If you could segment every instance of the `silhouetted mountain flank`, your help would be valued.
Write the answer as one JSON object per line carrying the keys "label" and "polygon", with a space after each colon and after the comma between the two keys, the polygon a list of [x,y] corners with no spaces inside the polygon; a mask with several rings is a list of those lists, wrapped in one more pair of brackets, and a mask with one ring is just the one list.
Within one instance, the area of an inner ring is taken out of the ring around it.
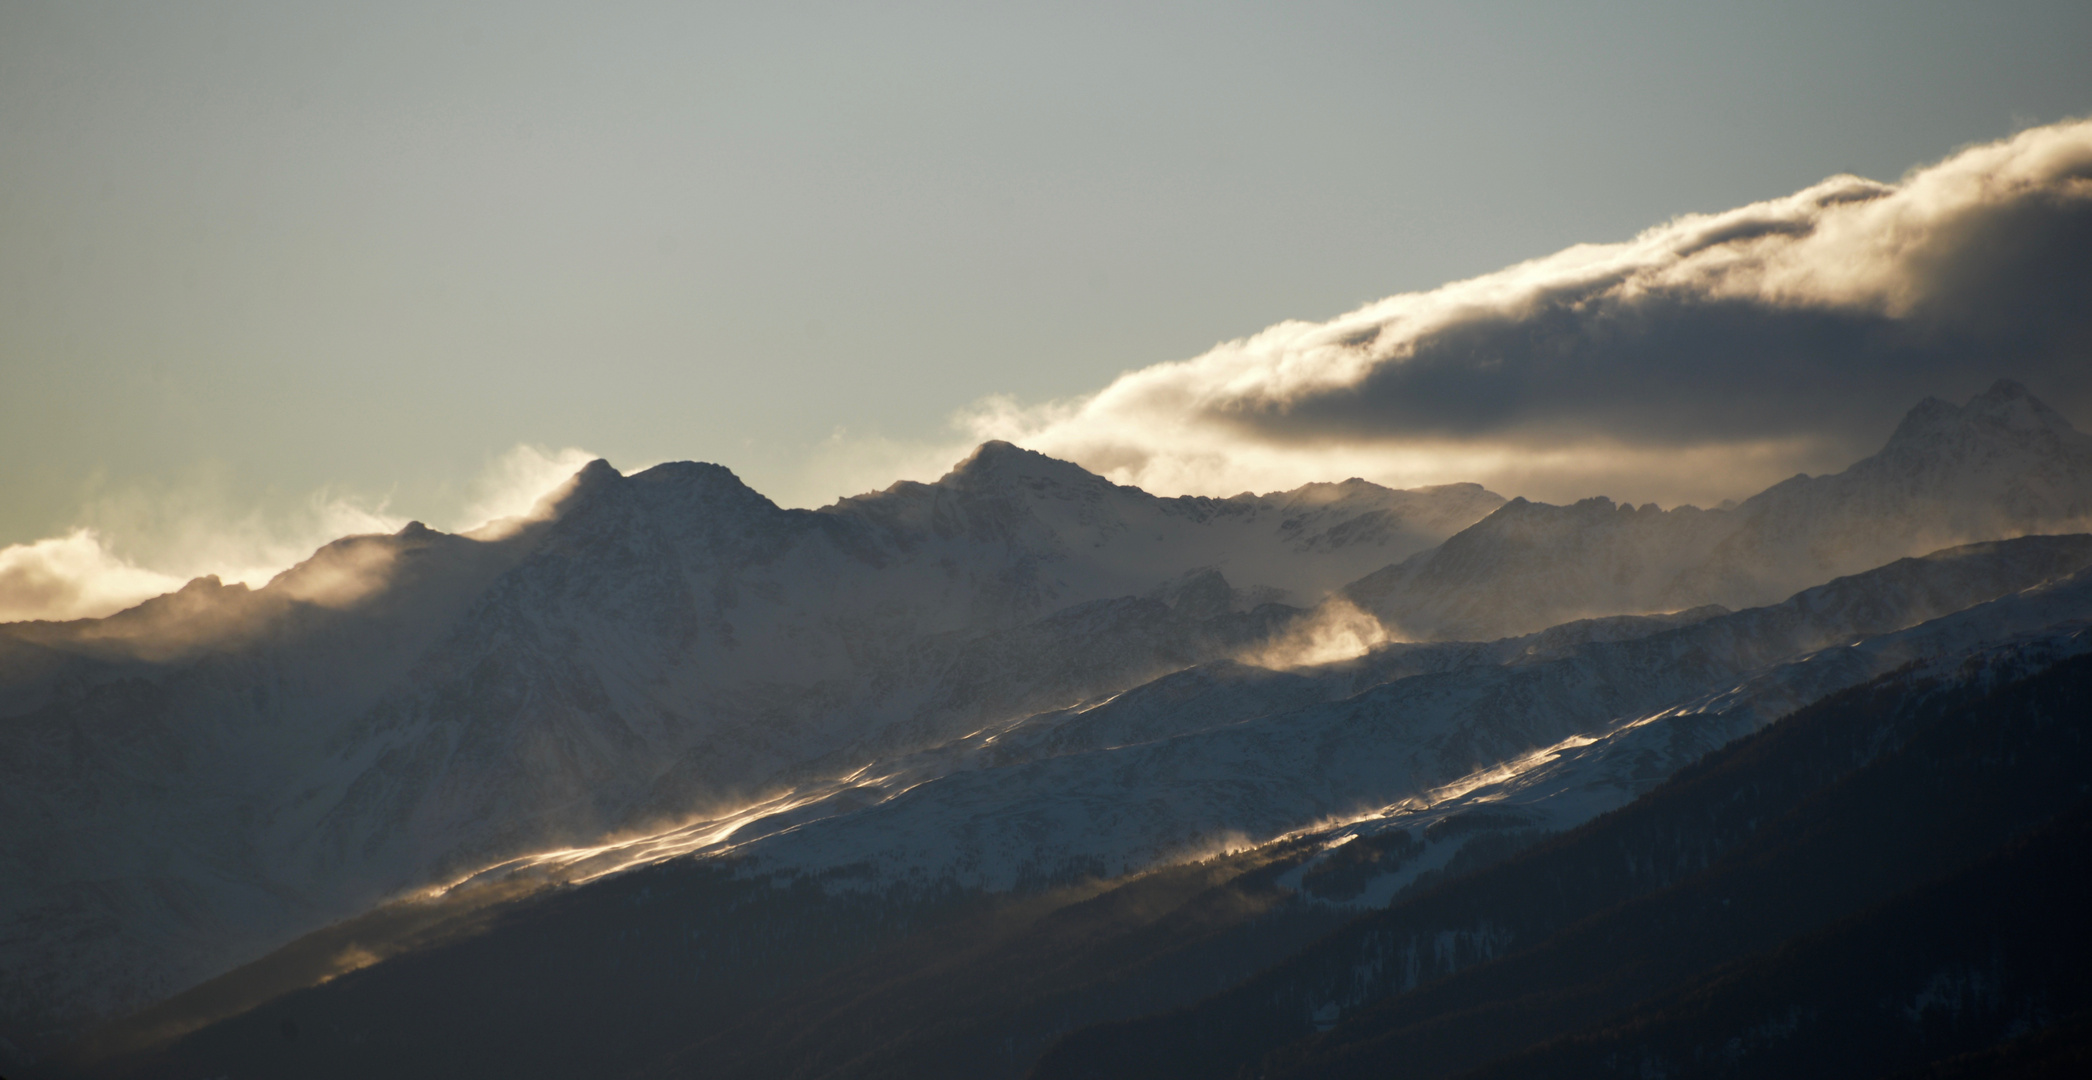
{"label": "silhouetted mountain flank", "polygon": [[1598,497],[1563,507],[1514,500],[1441,545],[1347,586],[1349,598],[1412,636],[1488,640],[1590,615],[1675,610],[1712,603],[1738,608],[1767,603],[1829,578],[1959,543],[2035,533],[2081,531],[2092,518],[2092,439],[2011,381],[2001,381],[1960,408],[1934,398],[1916,405],[1881,451],[1837,475],[1791,478],[1730,509],[1631,507]]}

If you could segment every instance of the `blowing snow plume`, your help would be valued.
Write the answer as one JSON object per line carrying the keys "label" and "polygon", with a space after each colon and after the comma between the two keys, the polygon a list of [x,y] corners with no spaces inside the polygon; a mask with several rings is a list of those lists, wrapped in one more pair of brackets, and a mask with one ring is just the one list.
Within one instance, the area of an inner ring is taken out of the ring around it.
{"label": "blowing snow plume", "polygon": [[1910,402],[1932,394],[1961,399],[2001,375],[2020,379],[2067,412],[2084,415],[2092,393],[2092,120],[2030,129],[2006,141],[1965,149],[1894,184],[1838,175],[1790,196],[1719,213],[1682,216],[1623,243],[1585,245],[1425,293],[1399,294],[1325,323],[1285,322],[1192,359],[1131,371],[1091,397],[1026,409],[1006,400],[985,402],[969,420],[977,435],[1008,439],[1152,491],[1213,493],[1357,474],[1399,487],[1459,480],[1557,502],[1604,492],[1618,498],[1711,501],[1748,492],[1800,469],[1839,468],[1880,441]]}
{"label": "blowing snow plume", "polygon": [[1346,596],[1336,595],[1325,601],[1298,624],[1276,639],[1239,657],[1243,663],[1279,670],[1337,662],[1363,656],[1377,646],[1397,639],[1378,618],[1360,608]]}
{"label": "blowing snow plume", "polygon": [[[194,577],[215,576],[223,582],[259,588],[330,541],[352,535],[395,532],[408,522],[381,501],[365,501],[324,491],[315,492],[293,513],[275,516],[229,510],[223,495],[206,489],[151,493],[137,492],[104,501],[84,514],[94,523],[77,526],[58,537],[0,547],[0,623],[35,619],[62,620],[102,617],[179,588]],[[552,451],[521,444],[489,462],[472,484],[467,504],[446,524],[479,539],[497,539],[550,510],[546,499],[557,495],[595,455],[573,448]]]}

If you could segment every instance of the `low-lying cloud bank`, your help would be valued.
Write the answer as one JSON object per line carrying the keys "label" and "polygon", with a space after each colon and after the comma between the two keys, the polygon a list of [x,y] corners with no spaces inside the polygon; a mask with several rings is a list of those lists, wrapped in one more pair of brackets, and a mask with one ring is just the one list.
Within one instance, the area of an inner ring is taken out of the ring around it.
{"label": "low-lying cloud bank", "polygon": [[1792,195],[1720,213],[1680,217],[1623,243],[1582,245],[1475,279],[1382,300],[1325,323],[1285,322],[1192,359],[1130,372],[1088,398],[1031,407],[990,399],[962,419],[976,437],[1005,438],[1158,492],[1227,493],[1357,475],[1399,485],[1475,480],[1503,492],[1560,501],[1586,496],[1709,502],[1750,492],[1792,472],[1837,469],[1877,447],[1903,411],[1928,394],[1961,399],[1999,377],[2013,377],[2076,418],[2092,403],[2092,120],[2031,129],[2001,142],[1968,148],[1891,184],[1839,175]]}
{"label": "low-lying cloud bank", "polygon": [[[325,544],[346,535],[395,532],[408,522],[381,502],[374,504],[319,491],[295,514],[271,519],[259,513],[228,515],[184,504],[177,497],[157,500],[172,509],[124,515],[157,535],[142,538],[112,536],[108,530],[82,526],[38,542],[0,547],[0,622],[101,617],[176,589],[196,576],[215,575],[225,582],[260,587]],[[561,485],[595,456],[575,447],[556,451],[519,445],[491,462],[474,484],[469,502],[440,527],[489,536],[499,534],[501,521],[529,515],[539,498]],[[123,553],[122,539],[150,542],[151,556],[140,558]]]}

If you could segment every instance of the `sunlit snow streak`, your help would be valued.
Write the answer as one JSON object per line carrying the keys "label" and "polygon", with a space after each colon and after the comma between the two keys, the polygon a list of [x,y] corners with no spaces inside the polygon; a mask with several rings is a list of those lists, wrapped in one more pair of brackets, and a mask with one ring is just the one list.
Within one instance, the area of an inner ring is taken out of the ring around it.
{"label": "sunlit snow streak", "polygon": [[[925,755],[930,761],[893,763],[869,762],[840,777],[745,805],[729,813],[694,820],[660,831],[589,846],[550,850],[501,862],[426,891],[426,896],[438,897],[462,886],[535,878],[547,884],[580,884],[612,874],[688,855],[722,854],[739,846],[734,839],[752,825],[825,802],[835,802],[833,814],[819,814],[815,820],[891,801],[928,782],[965,767],[960,759],[938,756],[939,750],[971,753],[1023,722],[1021,717],[995,727],[979,729]],[[795,830],[808,822],[800,821],[781,829],[759,832],[759,838]],[[887,770],[876,776],[866,775],[881,766]],[[1109,702],[1109,698],[1079,711]]]}
{"label": "sunlit snow streak", "polygon": [[[817,820],[889,802],[966,765],[946,758],[944,768],[887,764],[888,770],[877,776],[866,775],[883,763],[869,762],[834,780],[751,803],[728,813],[687,822],[666,830],[595,845],[552,850],[505,861],[428,891],[436,897],[463,886],[536,878],[547,884],[580,884],[612,874],[685,856],[724,854],[755,840],[797,830]],[[1244,837],[1226,847],[1231,851],[1337,830],[1356,824],[1419,815],[1452,801],[1493,802],[1508,792],[1469,798],[1490,786],[1512,788],[1564,754],[1678,711],[1673,709],[1620,723],[1601,736],[1576,735],[1394,803],[1353,815],[1335,816],[1260,841]],[[762,822],[832,800],[837,809],[735,842],[737,837]],[[952,750],[985,745],[1015,723],[991,734],[986,727],[953,741]],[[1182,853],[1172,862],[1204,857],[1203,849],[1197,854]],[[1078,714],[1107,703],[1108,699],[1073,711]]]}
{"label": "sunlit snow streak", "polygon": [[[1535,749],[1495,765],[1476,770],[1448,784],[1432,787],[1393,803],[1349,815],[1332,815],[1273,837],[1270,842],[1312,837],[1358,825],[1400,819],[1431,819],[1434,811],[1447,812],[1451,803],[1466,805],[1499,802],[1539,778],[1553,764],[1576,750],[1595,745],[1636,728],[1693,710],[1674,707],[1614,724],[1598,735],[1575,734],[1548,746]],[[1334,847],[1354,837],[1339,837],[1329,844]]]}
{"label": "sunlit snow streak", "polygon": [[[995,738],[1041,718],[1033,715],[975,730],[949,743],[892,761],[870,761],[840,776],[658,832],[588,846],[554,850],[505,861],[428,892],[435,897],[464,885],[537,880],[544,884],[577,883],[687,855],[717,855],[898,799],[919,787],[982,766],[981,750]],[[1341,835],[1346,829],[1371,823],[1429,824],[1474,805],[1549,797],[1547,791],[1580,762],[1631,732],[1647,726],[1736,708],[1777,689],[1747,681],[1706,694],[1688,702],[1620,719],[1595,732],[1576,734],[1377,807],[1318,819],[1260,839],[1238,833],[1167,855],[1159,863],[1180,863],[1285,841],[1324,837],[1327,847],[1339,846],[1359,834]],[[2053,647],[2060,655],[2081,650],[2092,636],[2077,632]],[[812,807],[817,812],[764,828],[763,822]],[[1067,708],[1061,715],[1079,715],[1110,701]],[[1846,645],[1792,660],[1797,668]],[[1561,818],[1557,809],[1556,825],[1565,826],[1583,817]]]}
{"label": "sunlit snow streak", "polygon": [[732,814],[691,822],[660,832],[593,846],[546,851],[497,864],[430,891],[430,895],[440,895],[458,887],[520,876],[540,876],[551,882],[579,884],[621,871],[719,847],[749,824],[820,801],[852,786],[843,783],[808,795],[799,791],[744,807]]}
{"label": "sunlit snow streak", "polygon": [[[1601,737],[1574,735],[1548,747],[1535,750],[1492,767],[1474,772],[1451,784],[1431,789],[1424,798],[1433,805],[1461,798],[1492,785],[1505,785],[1557,760],[1566,752],[1599,742]],[[1474,801],[1494,801],[1501,798],[1500,794],[1492,798],[1480,798]],[[1631,723],[1614,729],[1618,731],[1636,725]]]}

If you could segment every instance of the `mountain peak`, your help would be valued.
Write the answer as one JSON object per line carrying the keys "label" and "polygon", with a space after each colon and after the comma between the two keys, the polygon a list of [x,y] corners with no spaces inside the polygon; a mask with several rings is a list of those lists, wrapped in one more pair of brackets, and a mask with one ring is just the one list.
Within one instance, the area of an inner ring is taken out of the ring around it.
{"label": "mountain peak", "polygon": [[2054,430],[2074,432],[2075,428],[2067,419],[2033,396],[2025,386],[2009,379],[2000,379],[1984,392],[1971,399],[1964,411],[1970,415],[2018,430]]}
{"label": "mountain peak", "polygon": [[1031,459],[1044,459],[1045,455],[1019,447],[1005,440],[990,440],[982,443],[969,455],[955,466],[954,471],[971,472],[990,470],[1000,470],[1019,465]]}
{"label": "mountain peak", "polygon": [[597,485],[622,476],[606,459],[598,458],[589,462],[576,472],[573,479],[577,487]]}
{"label": "mountain peak", "polygon": [[1928,396],[1922,400],[1907,413],[1889,440],[1889,446],[1907,442],[1935,433],[1949,426],[1961,416],[1960,408],[1938,397]]}
{"label": "mountain peak", "polygon": [[981,444],[974,452],[955,466],[944,480],[967,482],[993,482],[1035,478],[1078,484],[1098,482],[1100,478],[1077,465],[1000,440],[991,440]]}
{"label": "mountain peak", "polygon": [[630,479],[639,485],[706,485],[732,489],[745,489],[753,492],[731,469],[723,465],[706,462],[678,461],[659,464],[632,475]]}
{"label": "mountain peak", "polygon": [[1989,388],[1959,407],[1936,397],[1927,397],[1910,410],[1891,437],[1885,450],[1975,428],[1984,428],[2022,434],[2042,433],[2077,434],[2070,421],[2036,398],[2024,385],[2009,379],[1999,379]]}
{"label": "mountain peak", "polygon": [[1985,392],[1972,399],[1971,404],[1989,400],[2006,401],[2018,399],[2032,399],[2032,394],[2023,384],[2008,378],[1999,378]]}
{"label": "mountain peak", "polygon": [[599,458],[588,463],[559,485],[542,495],[528,514],[516,519],[503,519],[514,523],[533,518],[546,519],[567,516],[594,499],[602,492],[610,488],[623,477],[607,460]]}

